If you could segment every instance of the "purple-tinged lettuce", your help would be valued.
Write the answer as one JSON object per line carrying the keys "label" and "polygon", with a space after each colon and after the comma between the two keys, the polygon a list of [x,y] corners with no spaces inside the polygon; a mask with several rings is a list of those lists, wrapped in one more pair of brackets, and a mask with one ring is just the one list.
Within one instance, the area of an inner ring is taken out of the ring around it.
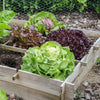
{"label": "purple-tinged lettuce", "polygon": [[46,18],[41,19],[41,21],[45,27],[46,29],[50,31],[54,26],[54,25],[50,18],[46,17]]}
{"label": "purple-tinged lettuce", "polygon": [[68,30],[64,29],[60,29],[56,31],[53,31],[46,36],[46,41],[56,41],[60,44],[65,47],[65,46],[69,46],[70,50],[74,53],[76,59],[79,60],[87,53],[88,53],[88,52],[90,48],[92,43],[91,42],[85,35],[82,31],[78,30],[74,30],[66,29]]}
{"label": "purple-tinged lettuce", "polygon": [[26,22],[24,25],[24,27],[28,27],[29,29],[30,25],[31,25],[35,26],[35,30],[43,34],[44,35],[46,35],[52,31],[58,30],[58,29],[62,28],[66,28],[66,25],[64,23],[60,22],[56,19],[55,15],[49,12],[45,12],[43,11],[39,13],[36,13],[32,16],[29,17],[31,18],[27,21]]}
{"label": "purple-tinged lettuce", "polygon": [[27,48],[35,46],[39,46],[46,41],[45,40],[45,39],[42,35],[42,34],[34,30],[34,26],[31,26],[30,29],[26,28],[19,28],[19,27],[15,30],[14,28],[10,34],[10,41],[9,45],[12,45],[16,47],[24,48],[28,49]]}

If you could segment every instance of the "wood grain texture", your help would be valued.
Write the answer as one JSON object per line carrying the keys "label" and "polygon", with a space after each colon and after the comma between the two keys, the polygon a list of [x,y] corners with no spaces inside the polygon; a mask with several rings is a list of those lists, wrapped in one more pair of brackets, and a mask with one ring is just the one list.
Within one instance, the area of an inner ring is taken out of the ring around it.
{"label": "wood grain texture", "polygon": [[73,100],[74,96],[74,84],[73,84],[69,82],[63,82],[63,84],[61,86],[61,100]]}
{"label": "wood grain texture", "polygon": [[84,29],[78,28],[69,28],[71,29],[80,30],[84,32],[87,37],[98,37],[99,39],[100,35],[100,31],[96,31]]}
{"label": "wood grain texture", "polygon": [[27,21],[25,20],[21,20],[15,19],[9,24],[11,27],[16,26],[23,27],[25,22]]}
{"label": "wood grain texture", "polygon": [[37,90],[35,90],[31,88],[26,87],[22,85],[18,85],[17,83],[17,85],[13,83],[5,81],[0,80],[0,88],[4,90],[5,92],[9,94],[14,93],[18,96],[21,97],[23,97],[24,100],[60,100],[58,96],[52,95],[47,93],[41,92]]}
{"label": "wood grain texture", "polygon": [[10,50],[16,52],[25,53],[26,49],[16,48],[18,47],[9,46],[4,44],[0,44],[0,48]]}
{"label": "wood grain texture", "polygon": [[20,85],[28,88],[31,89],[39,91],[53,95],[58,96],[60,96],[60,86],[62,83],[62,81],[54,80],[50,78],[43,77],[39,75],[27,72],[21,71],[21,70],[18,72],[19,78],[13,81],[12,78],[12,77],[16,72],[16,70],[15,69],[0,65],[0,80],[3,81],[9,82],[14,84],[16,85]]}

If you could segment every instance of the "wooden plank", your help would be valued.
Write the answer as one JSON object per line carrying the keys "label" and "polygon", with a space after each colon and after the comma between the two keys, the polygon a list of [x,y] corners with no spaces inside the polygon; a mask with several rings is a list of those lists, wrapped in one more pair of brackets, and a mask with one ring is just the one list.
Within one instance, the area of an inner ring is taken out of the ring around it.
{"label": "wooden plank", "polygon": [[100,31],[95,31],[88,29],[90,30],[86,29],[76,28],[70,27],[70,29],[80,30],[84,32],[87,37],[100,37]]}
{"label": "wooden plank", "polygon": [[16,85],[16,84],[4,81],[1,81],[0,79],[0,88],[4,90],[7,94],[15,93],[17,96],[21,97],[25,100],[59,100],[59,97],[57,96],[42,92],[41,92],[37,90],[35,90],[31,88],[25,87],[22,85]]}
{"label": "wooden plank", "polygon": [[16,70],[12,68],[9,68],[5,66],[0,65],[0,80],[16,84],[17,85],[21,85],[25,87],[29,88],[43,92],[57,96],[60,96],[60,86],[62,83],[62,81],[56,80],[49,78],[43,77],[39,75],[23,71],[19,70],[21,71],[18,72],[19,78],[14,81],[12,80],[12,76],[15,74]]}
{"label": "wooden plank", "polygon": [[64,94],[65,96],[65,84],[63,82],[60,87],[61,88],[61,92],[60,95],[61,93],[60,100],[64,100],[65,99]]}
{"label": "wooden plank", "polygon": [[98,38],[96,42],[95,41],[94,46],[96,46],[100,47],[100,38]]}
{"label": "wooden plank", "polygon": [[[82,81],[83,81],[84,77],[86,77],[87,73],[91,70],[96,61],[97,60],[92,59],[91,60],[87,65],[88,66],[81,66],[81,69],[79,74],[73,82],[75,85],[75,90],[78,88]],[[92,54],[91,58],[92,56],[92,58],[96,56],[93,54]]]}
{"label": "wooden plank", "polygon": [[74,96],[74,84],[66,82],[65,85],[65,96],[64,94],[65,98],[64,100],[73,100]]}
{"label": "wooden plank", "polygon": [[73,100],[74,96],[74,84],[68,82],[64,82],[61,86],[61,100]]}
{"label": "wooden plank", "polygon": [[23,27],[25,22],[27,21],[25,20],[21,20],[15,19],[9,24],[11,27],[16,26]]}
{"label": "wooden plank", "polygon": [[0,44],[0,48],[10,50],[16,52],[25,53],[26,49],[16,48],[18,47],[9,46],[4,44]]}

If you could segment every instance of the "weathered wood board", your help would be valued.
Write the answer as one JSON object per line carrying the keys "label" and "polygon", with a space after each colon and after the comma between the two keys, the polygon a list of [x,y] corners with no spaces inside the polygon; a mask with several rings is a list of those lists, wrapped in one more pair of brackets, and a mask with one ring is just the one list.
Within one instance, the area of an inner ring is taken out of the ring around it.
{"label": "weathered wood board", "polygon": [[48,93],[41,92],[30,88],[26,87],[22,85],[17,85],[13,83],[9,82],[3,81],[0,80],[0,88],[2,88],[5,92],[9,94],[14,93],[18,96],[21,97],[23,97],[24,100],[59,100],[59,98],[57,96],[48,94]]}
{"label": "weathered wood board", "polygon": [[4,44],[0,44],[0,48],[10,50],[16,52],[25,53],[26,49],[16,48],[18,47],[9,46]]}
{"label": "weathered wood board", "polygon": [[[41,100],[61,100],[59,99],[63,100],[73,100],[73,95],[74,87],[73,89],[74,85],[70,83],[68,83],[64,84],[64,88],[63,85],[61,88],[62,81],[52,79],[40,76],[41,75],[34,74],[27,72],[21,71],[21,69],[18,73],[19,77],[14,81],[13,82],[12,77],[16,72],[17,71],[13,68],[10,68],[6,66],[0,65],[0,88],[1,88],[7,92],[8,94],[12,92],[13,92],[17,95],[22,97],[26,100],[40,100],[41,97]],[[61,94],[64,96],[66,96],[67,93],[69,95],[65,98],[69,98],[71,99],[64,99],[64,98],[62,99]],[[64,93],[65,94],[63,94],[62,89],[63,87]],[[68,90],[70,90],[71,88],[71,91],[66,91]],[[28,96],[29,94],[30,96],[30,97]],[[38,95],[33,95],[36,94]],[[32,99],[35,98],[37,99]],[[65,89],[66,86],[66,90]],[[70,96],[71,94],[71,97]]]}
{"label": "weathered wood board", "polygon": [[9,24],[11,27],[16,26],[23,27],[25,22],[27,21],[25,20],[21,20],[15,19]]}
{"label": "weathered wood board", "polygon": [[84,32],[87,37],[100,37],[100,31],[96,31],[88,29],[75,28],[69,28],[71,29],[80,30]]}

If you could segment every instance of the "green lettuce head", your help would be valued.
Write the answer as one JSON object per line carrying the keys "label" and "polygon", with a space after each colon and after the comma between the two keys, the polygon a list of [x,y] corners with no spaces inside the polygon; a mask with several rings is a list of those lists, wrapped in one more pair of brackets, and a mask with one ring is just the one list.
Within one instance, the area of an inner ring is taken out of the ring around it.
{"label": "green lettuce head", "polygon": [[21,69],[25,71],[28,71],[33,73],[40,74],[40,75],[55,79],[61,80],[64,81],[68,75],[72,73],[75,65],[74,64],[75,59],[73,54],[74,53],[70,52],[69,47],[63,47],[58,43],[54,41],[49,41],[45,43],[40,47],[36,47],[38,46],[31,48],[29,48],[23,57],[23,64],[21,65]]}

